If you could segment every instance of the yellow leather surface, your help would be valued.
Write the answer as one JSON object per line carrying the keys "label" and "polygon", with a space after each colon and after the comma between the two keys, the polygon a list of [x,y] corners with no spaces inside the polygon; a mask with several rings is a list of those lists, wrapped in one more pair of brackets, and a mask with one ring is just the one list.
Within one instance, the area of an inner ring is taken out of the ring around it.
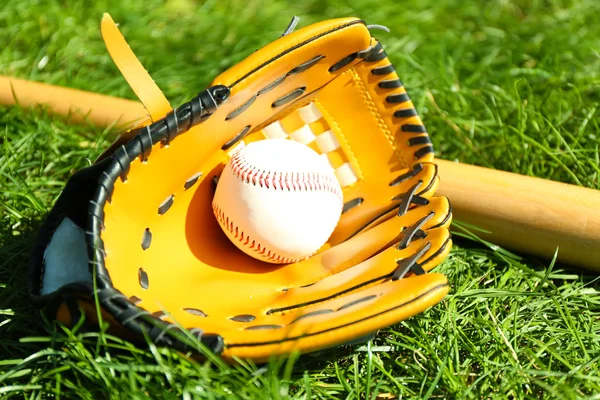
{"label": "yellow leather surface", "polygon": [[[117,180],[111,202],[105,205],[105,229],[101,234],[106,251],[105,264],[114,286],[126,296],[142,299],[137,305],[153,313],[164,312],[163,320],[223,335],[226,345],[223,357],[242,356],[258,360],[293,350],[310,351],[348,341],[413,316],[442,300],[448,291],[447,279],[441,274],[409,275],[395,282],[386,277],[396,269],[398,261],[408,259],[426,246],[430,247],[418,260],[426,271],[436,266],[446,257],[452,245],[448,229],[451,220],[449,202],[444,198],[432,198],[439,180],[432,153],[417,159],[413,156],[419,147],[408,147],[407,138],[427,135],[406,133],[399,128],[406,123],[421,125],[419,117],[393,118],[394,109],[413,107],[411,102],[402,105],[385,103],[386,96],[405,92],[405,88],[380,89],[377,82],[398,78],[394,71],[386,75],[373,75],[371,69],[389,64],[387,57],[377,63],[356,59],[340,70],[330,73],[329,68],[347,56],[369,48],[375,42],[363,22],[353,17],[322,22],[289,34],[254,52],[243,62],[218,76],[212,83],[231,86],[231,96],[209,119],[174,139],[168,146],[156,144],[146,164],[134,159],[126,181]],[[263,128],[280,119],[285,130],[293,132],[303,125],[298,109],[312,103],[323,116],[309,125],[316,136],[330,129],[340,146],[328,156],[335,168],[347,163],[356,181],[343,187],[345,202],[362,197],[362,204],[344,213],[332,237],[316,256],[295,264],[273,266],[248,257],[228,241],[212,214],[213,178],[219,174],[230,155],[220,148],[249,124],[253,128],[243,143],[265,139]],[[126,61],[131,55],[113,46],[112,57],[153,116],[163,114],[168,103],[138,67]],[[391,200],[421,182],[417,194],[430,200],[426,206],[412,204],[405,215],[396,216],[399,200]],[[433,216],[422,227],[428,236],[414,238],[405,249],[394,248],[411,226],[432,212]],[[303,97],[280,107],[271,107],[274,101],[300,87],[306,87]],[[416,162],[422,162],[423,170],[395,186],[389,185],[395,178],[410,171]],[[304,72],[289,74],[296,66],[320,56],[324,57]],[[227,120],[229,114],[253,98],[254,102],[238,116]],[[173,195],[173,205],[162,215],[158,213],[159,206]],[[152,235],[151,246],[144,250],[140,244],[147,229]],[[187,179],[201,172],[199,181],[188,190],[183,187]],[[241,314],[252,314],[253,321],[240,322],[230,319]],[[149,287],[143,288],[138,278],[142,273],[148,277]],[[283,76],[283,81],[268,91],[259,92]],[[279,326],[255,330],[259,326]]]}

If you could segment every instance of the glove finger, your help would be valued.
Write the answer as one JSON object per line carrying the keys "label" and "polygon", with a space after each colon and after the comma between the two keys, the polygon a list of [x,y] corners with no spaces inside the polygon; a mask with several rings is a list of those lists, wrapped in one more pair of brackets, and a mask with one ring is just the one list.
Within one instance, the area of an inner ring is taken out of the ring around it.
{"label": "glove finger", "polygon": [[224,357],[255,357],[262,354],[278,355],[296,351],[313,351],[350,341],[369,334],[384,327],[392,325],[424,311],[444,298],[449,290],[446,276],[439,274],[427,274],[394,281],[389,280],[377,285],[366,288],[354,293],[334,298],[322,303],[312,305],[278,318],[273,318],[273,323],[265,324],[253,323],[228,332],[223,332],[225,343]]}
{"label": "glove finger", "polygon": [[309,304],[316,304],[338,296],[370,286],[376,285],[385,280],[390,279],[395,274],[400,275],[415,271],[422,273],[430,269],[446,257],[451,247],[450,233],[444,228],[436,228],[428,232],[427,238],[414,240],[404,248],[400,248],[396,245],[388,248],[382,252],[353,267],[319,280],[310,285],[288,289],[285,294],[279,297],[277,303],[272,305],[266,313],[270,315],[297,309]]}
{"label": "glove finger", "polygon": [[[391,171],[384,171],[380,172],[386,177],[379,180],[387,179],[388,185],[377,182],[362,182],[362,186],[355,186],[348,188],[344,191],[345,204],[342,216],[336,229],[328,241],[330,245],[335,245],[369,229],[395,214],[403,215],[418,202],[422,205],[427,203],[426,199],[430,198],[438,184],[437,166],[429,163],[421,163],[412,168],[406,169],[399,172]],[[444,210],[443,207],[436,210]]]}
{"label": "glove finger", "polygon": [[[399,241],[409,242],[416,236],[420,236],[430,229],[440,227],[447,228],[451,222],[451,217],[448,199],[441,197],[431,198],[428,205],[408,210],[406,214],[401,216],[395,214],[384,222],[344,242],[324,251],[315,257],[323,265],[325,274],[336,273],[359,263]],[[314,282],[325,275],[310,277]],[[311,283],[308,276],[305,284]]]}

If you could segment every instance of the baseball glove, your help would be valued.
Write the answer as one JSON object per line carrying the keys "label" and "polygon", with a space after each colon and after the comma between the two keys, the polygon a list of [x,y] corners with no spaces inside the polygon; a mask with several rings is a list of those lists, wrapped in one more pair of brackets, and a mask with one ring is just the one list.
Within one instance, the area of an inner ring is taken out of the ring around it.
{"label": "baseball glove", "polygon": [[[239,357],[265,362],[270,356],[309,352],[364,340],[383,328],[420,313],[441,301],[450,290],[445,275],[427,272],[446,258],[452,246],[450,237],[451,207],[446,197],[433,197],[439,181],[431,142],[419,115],[380,42],[370,34],[374,27],[357,18],[331,19],[294,31],[295,18],[282,36],[215,78],[211,85],[190,101],[174,109],[139,62],[107,14],[102,21],[102,35],[113,60],[148,111],[148,118],[122,135],[94,164],[73,174],[43,225],[31,257],[29,290],[33,300],[53,318],[67,325],[81,324],[95,330],[99,319],[109,323],[113,332],[131,340],[148,338],[157,344],[200,355],[207,349],[229,361]],[[225,236],[210,207],[220,172],[235,151],[252,141],[286,138],[308,145],[328,159],[343,189],[344,203],[342,216],[327,243],[311,258],[288,264],[264,263],[243,253]]]}

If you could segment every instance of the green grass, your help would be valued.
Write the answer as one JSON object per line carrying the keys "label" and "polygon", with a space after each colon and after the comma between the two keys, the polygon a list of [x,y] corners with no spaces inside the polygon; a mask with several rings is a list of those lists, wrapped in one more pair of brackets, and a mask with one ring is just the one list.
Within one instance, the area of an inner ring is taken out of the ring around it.
{"label": "green grass", "polygon": [[[600,398],[600,298],[595,274],[486,246],[458,237],[450,257],[436,270],[447,274],[453,290],[443,303],[416,317],[380,332],[376,339],[362,347],[332,350],[262,367],[247,365],[232,368],[215,360],[197,364],[167,349],[138,349],[116,338],[72,332],[42,320],[27,300],[25,285],[27,257],[38,227],[73,171],[90,164],[110,142],[109,132],[90,126],[73,126],[43,112],[0,107],[0,396],[20,398],[302,398],[383,398],[390,393],[402,398]],[[301,26],[325,19],[352,15],[390,28],[392,33],[377,32],[431,133],[439,157],[600,189],[600,22],[600,3],[596,0],[509,0],[337,1],[298,0],[293,3],[239,0],[195,2],[184,0],[111,1],[5,0],[0,5],[0,73],[130,98],[135,98],[107,54],[98,27],[103,12],[110,12],[139,58],[174,105],[188,99],[209,83],[212,77],[280,35],[293,15],[301,16]]]}

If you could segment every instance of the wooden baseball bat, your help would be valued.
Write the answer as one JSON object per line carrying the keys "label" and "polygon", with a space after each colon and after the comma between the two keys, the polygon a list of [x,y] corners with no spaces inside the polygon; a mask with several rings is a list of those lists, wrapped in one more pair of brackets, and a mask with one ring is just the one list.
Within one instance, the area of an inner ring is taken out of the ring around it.
{"label": "wooden baseball bat", "polygon": [[[487,232],[475,232],[479,237],[508,249],[550,259],[558,248],[557,260],[564,263],[600,271],[600,191],[562,183],[464,164],[447,161],[437,158],[441,180],[437,194],[450,198],[455,219],[478,227]],[[54,113],[65,116],[74,122],[80,122],[86,119],[95,124],[105,127],[115,124],[124,130],[135,126],[149,115],[140,102],[4,76],[0,76],[0,104],[9,105],[19,104],[24,107],[45,104]]]}
{"label": "wooden baseball bat", "polygon": [[71,122],[80,123],[88,120],[95,125],[102,127],[108,127],[114,124],[118,129],[126,130],[135,126],[148,117],[148,113],[140,102],[91,92],[0,75],[0,105],[19,105],[24,108],[41,105],[47,106],[51,112],[67,117]]}

